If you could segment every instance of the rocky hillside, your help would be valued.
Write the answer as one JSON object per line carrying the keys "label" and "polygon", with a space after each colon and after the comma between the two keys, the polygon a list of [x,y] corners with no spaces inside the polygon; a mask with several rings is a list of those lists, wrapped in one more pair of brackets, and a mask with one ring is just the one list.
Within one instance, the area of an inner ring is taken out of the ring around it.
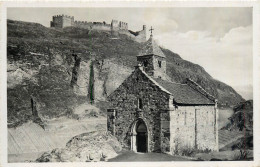
{"label": "rocky hillside", "polygon": [[230,145],[231,149],[251,150],[253,150],[253,100],[247,100],[249,101],[242,102],[234,107],[233,110],[234,110],[234,114],[229,118],[230,121],[231,122],[221,129],[231,131],[243,132],[243,137],[239,140]]}
{"label": "rocky hillside", "polygon": [[231,123],[226,126],[222,128],[225,129],[233,131],[240,131],[244,130],[253,132],[253,100],[247,100],[249,101],[242,102],[234,107],[233,110],[234,110],[234,114],[229,118],[230,122]]}
{"label": "rocky hillside", "polygon": [[[133,71],[136,64],[136,56],[143,45],[136,42],[121,34],[116,36],[106,31],[90,31],[73,27],[69,27],[64,29],[53,29],[45,27],[39,24],[9,20],[7,21],[8,35],[7,41],[8,83],[8,122],[9,126],[17,126],[31,119],[35,119],[32,115],[32,99],[34,99],[38,113],[42,120],[66,115],[69,116],[75,112],[75,108],[82,103],[88,105],[89,94],[94,92],[89,92],[89,87],[94,79],[94,87],[95,105],[99,108],[101,108],[101,112],[105,112],[105,107],[106,97],[119,86],[128,75]],[[211,77],[201,66],[182,59],[179,55],[166,49],[162,49],[167,58],[167,74],[176,82],[182,82],[188,77],[197,82],[210,93],[218,98],[220,104],[227,105],[234,105],[244,100],[233,88]],[[93,75],[89,74],[93,71]]]}

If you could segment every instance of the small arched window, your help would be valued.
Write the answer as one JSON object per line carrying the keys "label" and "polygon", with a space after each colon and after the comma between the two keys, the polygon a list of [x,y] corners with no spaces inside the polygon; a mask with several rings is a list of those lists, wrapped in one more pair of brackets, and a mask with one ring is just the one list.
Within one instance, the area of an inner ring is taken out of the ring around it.
{"label": "small arched window", "polygon": [[144,63],[144,67],[147,67],[148,65],[148,60],[144,60],[143,65]]}
{"label": "small arched window", "polygon": [[143,105],[142,100],[140,97],[138,100],[138,107],[139,109],[143,109]]}
{"label": "small arched window", "polygon": [[161,63],[163,62],[159,61],[158,60],[158,65],[160,69],[161,67]]}

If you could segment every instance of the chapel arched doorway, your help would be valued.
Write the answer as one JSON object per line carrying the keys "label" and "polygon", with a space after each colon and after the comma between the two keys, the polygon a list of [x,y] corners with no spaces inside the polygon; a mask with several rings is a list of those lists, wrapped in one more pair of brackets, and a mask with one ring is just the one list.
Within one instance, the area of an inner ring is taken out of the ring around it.
{"label": "chapel arched doorway", "polygon": [[144,121],[140,119],[141,120],[139,120],[135,123],[133,128],[132,131],[133,129],[132,144],[132,150],[138,152],[148,152],[148,136],[147,127]]}

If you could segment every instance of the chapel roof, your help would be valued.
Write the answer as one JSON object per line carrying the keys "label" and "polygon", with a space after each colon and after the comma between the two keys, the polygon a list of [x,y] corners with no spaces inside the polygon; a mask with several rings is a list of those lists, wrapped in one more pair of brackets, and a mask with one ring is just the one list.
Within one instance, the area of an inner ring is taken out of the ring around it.
{"label": "chapel roof", "polygon": [[154,40],[151,35],[149,39],[149,40],[145,42],[143,47],[137,56],[139,57],[140,56],[152,55],[156,55],[164,58],[166,57],[163,53],[159,46],[158,45]]}
{"label": "chapel roof", "polygon": [[[162,78],[156,78],[149,76],[139,65],[138,69],[150,80],[156,85],[164,92],[173,96],[174,100],[177,104],[190,105],[214,105],[215,103],[215,98],[207,93],[206,93],[208,97],[207,97],[202,93],[197,90],[196,90],[187,84],[178,83],[172,82],[165,80],[160,79]],[[200,89],[202,89],[206,92],[203,88]]]}
{"label": "chapel roof", "polygon": [[179,104],[187,104],[189,105],[194,104],[207,105],[211,104],[215,104],[215,102],[204,95],[198,91],[191,87],[187,84],[176,83],[164,80],[157,78],[153,78],[154,82],[155,81],[162,87],[172,94],[175,102]]}

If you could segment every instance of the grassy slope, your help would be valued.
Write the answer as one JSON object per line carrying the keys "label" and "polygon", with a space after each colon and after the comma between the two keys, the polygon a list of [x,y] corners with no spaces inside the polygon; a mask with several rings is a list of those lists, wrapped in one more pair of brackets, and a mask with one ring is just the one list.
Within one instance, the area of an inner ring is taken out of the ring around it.
{"label": "grassy slope", "polygon": [[[96,54],[95,59],[99,60],[111,58],[118,64],[133,68],[137,64],[135,55],[137,55],[142,46],[141,44],[133,41],[124,35],[119,35],[119,39],[114,39],[110,32],[96,31],[89,31],[84,29],[72,28],[66,28],[62,30],[58,30],[47,28],[39,24],[8,20],[7,24],[8,28],[8,38],[7,59],[10,64],[16,64],[25,71],[29,71],[33,70],[38,72],[29,80],[25,81],[13,88],[8,88],[8,122],[23,122],[31,118],[30,107],[30,95],[35,94],[40,101],[44,101],[46,105],[43,112],[52,117],[70,113],[71,108],[85,101],[85,97],[77,97],[72,91],[70,87],[70,81],[72,69],[74,62],[72,54],[75,53],[80,56],[82,60],[89,60],[90,56],[89,52],[93,52]],[[233,105],[243,100],[241,96],[236,93],[231,87],[219,81],[214,80],[202,67],[182,59],[180,56],[166,49],[162,49],[167,58],[167,73],[175,82],[183,82],[185,78],[189,77],[201,84],[206,90],[218,98],[220,103]],[[56,54],[62,58],[62,62],[58,64],[54,62]],[[35,56],[30,52],[44,54]]]}

